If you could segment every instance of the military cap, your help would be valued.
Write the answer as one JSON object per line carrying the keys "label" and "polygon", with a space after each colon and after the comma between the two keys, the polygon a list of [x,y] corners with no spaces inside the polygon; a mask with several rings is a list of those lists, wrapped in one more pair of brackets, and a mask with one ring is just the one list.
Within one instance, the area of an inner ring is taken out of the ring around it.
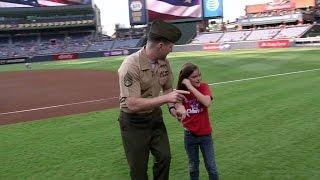
{"label": "military cap", "polygon": [[181,31],[175,26],[169,23],[167,23],[161,20],[156,20],[152,22],[149,33],[149,38],[154,39],[163,38],[173,43],[177,42],[180,39],[181,35]]}

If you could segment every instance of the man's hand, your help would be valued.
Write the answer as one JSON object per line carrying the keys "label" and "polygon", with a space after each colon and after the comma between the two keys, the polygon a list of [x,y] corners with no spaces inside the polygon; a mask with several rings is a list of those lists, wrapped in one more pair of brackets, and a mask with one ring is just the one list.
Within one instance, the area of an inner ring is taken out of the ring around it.
{"label": "man's hand", "polygon": [[190,94],[190,92],[182,90],[173,90],[173,91],[167,94],[166,95],[167,102],[171,103],[175,103],[184,101],[186,99],[184,95],[186,94]]}

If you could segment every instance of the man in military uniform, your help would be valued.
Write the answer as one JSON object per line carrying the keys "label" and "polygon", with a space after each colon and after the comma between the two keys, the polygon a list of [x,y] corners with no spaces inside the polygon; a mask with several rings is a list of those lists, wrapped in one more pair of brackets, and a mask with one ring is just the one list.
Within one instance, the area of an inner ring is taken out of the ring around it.
{"label": "man in military uniform", "polygon": [[[190,92],[179,90],[172,90],[173,77],[171,67],[166,57],[170,53],[175,42],[179,40],[181,33],[178,28],[168,23],[156,19],[151,25],[147,43],[142,49],[126,58],[118,70],[120,89],[120,112],[119,121],[121,132],[122,140],[125,152],[130,169],[130,175],[132,180],[144,180],[148,179],[147,171],[149,155],[150,151],[154,158],[153,177],[157,180],[167,180],[169,177],[169,170],[171,158],[168,138],[166,128],[163,122],[162,112],[160,106],[167,103],[172,116],[177,117],[177,113],[173,104],[186,98],[182,95]],[[159,95],[162,89],[164,95]]]}

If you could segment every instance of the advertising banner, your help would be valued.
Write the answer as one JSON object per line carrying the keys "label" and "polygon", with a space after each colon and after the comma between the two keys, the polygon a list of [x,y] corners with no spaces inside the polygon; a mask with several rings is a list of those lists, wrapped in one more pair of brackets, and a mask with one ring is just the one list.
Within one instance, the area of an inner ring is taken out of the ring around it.
{"label": "advertising banner", "polygon": [[78,54],[74,53],[70,53],[72,54],[59,54],[53,55],[53,59],[56,60],[65,60],[78,59]]}
{"label": "advertising banner", "polygon": [[146,11],[145,0],[129,0],[129,12],[130,24],[133,25],[143,25],[147,23]]}
{"label": "advertising banner", "polygon": [[246,13],[250,13],[249,14],[253,13],[257,13],[269,11],[278,10],[286,10],[303,8],[314,7],[316,6],[316,4],[315,0],[270,0],[270,2],[262,4],[260,3],[253,5],[247,5],[246,8]]}
{"label": "advertising banner", "polygon": [[105,54],[103,55],[107,57],[110,56],[115,56],[128,55],[129,53],[129,51],[127,50],[114,50],[110,51],[106,51],[102,54]]}
{"label": "advertising banner", "polygon": [[229,50],[231,46],[231,45],[226,43],[218,44],[220,43],[208,43],[203,45],[203,50],[208,51],[218,51]]}
{"label": "advertising banner", "polygon": [[258,44],[258,48],[288,48],[290,45],[290,41],[288,40],[270,40],[266,41],[259,41]]}
{"label": "advertising banner", "polygon": [[8,58],[0,59],[0,65],[10,64],[21,63],[25,63],[27,59],[26,57],[20,57],[18,58]]}
{"label": "advertising banner", "polygon": [[203,7],[204,11],[204,17],[206,18],[223,17],[223,0],[205,0],[203,1],[204,5],[203,3],[204,9]]}
{"label": "advertising banner", "polygon": [[266,7],[266,11],[277,10],[290,9],[294,9],[295,7],[295,2],[293,1],[276,0],[275,0],[273,2],[267,3]]}

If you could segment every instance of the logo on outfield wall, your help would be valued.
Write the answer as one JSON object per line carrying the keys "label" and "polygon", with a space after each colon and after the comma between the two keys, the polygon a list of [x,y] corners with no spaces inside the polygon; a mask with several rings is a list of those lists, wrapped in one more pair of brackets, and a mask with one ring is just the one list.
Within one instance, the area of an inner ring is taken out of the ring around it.
{"label": "logo on outfield wall", "polygon": [[209,11],[216,11],[219,7],[220,5],[219,0],[208,0],[207,3],[207,7]]}
{"label": "logo on outfield wall", "polygon": [[130,52],[127,50],[115,50],[111,51],[106,51],[102,54],[105,56],[115,56],[128,55]]}
{"label": "logo on outfield wall", "polygon": [[268,41],[262,41],[258,42],[258,47],[261,48],[286,48],[290,46],[290,41],[288,40],[270,40]]}
{"label": "logo on outfield wall", "polygon": [[231,46],[230,44],[224,44],[212,43],[208,43],[203,45],[203,50],[208,51],[217,51],[230,50]]}
{"label": "logo on outfield wall", "polygon": [[26,58],[24,57],[20,57],[22,58],[13,58],[1,59],[0,61],[0,65],[11,64],[19,63],[23,63],[26,62]]}
{"label": "logo on outfield wall", "polygon": [[56,60],[65,60],[78,59],[78,54],[74,53],[70,53],[72,54],[59,54],[53,55],[53,59]]}

